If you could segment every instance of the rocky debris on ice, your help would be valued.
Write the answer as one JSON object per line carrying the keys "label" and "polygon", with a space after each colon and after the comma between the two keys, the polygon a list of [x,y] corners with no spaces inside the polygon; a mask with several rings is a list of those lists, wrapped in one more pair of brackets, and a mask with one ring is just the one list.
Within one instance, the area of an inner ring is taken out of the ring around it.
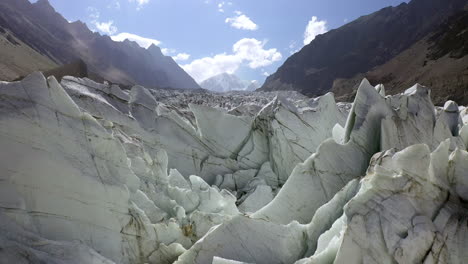
{"label": "rocky debris on ice", "polygon": [[0,168],[3,173],[0,177],[0,262],[21,263],[28,261],[35,263],[378,263],[463,263],[468,257],[463,249],[467,247],[468,153],[468,109],[450,101],[442,108],[434,108],[427,88],[416,84],[403,94],[388,96],[382,84],[374,87],[364,79],[352,104],[335,103],[332,93],[312,100],[296,93],[236,93],[216,94],[202,91],[149,90],[138,85],[126,91],[115,85],[99,84],[87,79],[65,77],[60,84],[52,77],[46,79],[38,72],[19,82],[0,83],[0,148],[8,151],[1,152]]}

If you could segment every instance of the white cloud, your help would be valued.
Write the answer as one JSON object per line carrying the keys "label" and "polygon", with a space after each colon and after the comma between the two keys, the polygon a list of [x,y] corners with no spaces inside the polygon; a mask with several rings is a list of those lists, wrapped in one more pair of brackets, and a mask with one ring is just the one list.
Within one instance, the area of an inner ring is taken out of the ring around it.
{"label": "white cloud", "polygon": [[162,48],[161,50],[163,54],[167,56],[168,55],[172,54],[176,52],[176,50],[171,48]]}
{"label": "white cloud", "polygon": [[148,4],[150,0],[127,0],[131,3],[135,2],[136,4],[137,2],[137,10],[139,10],[144,6],[142,5]]}
{"label": "white cloud", "polygon": [[233,3],[231,2],[227,2],[223,1],[219,3],[218,2],[217,8],[218,6],[218,11],[222,13],[226,12],[225,11],[225,8],[223,7],[228,6],[232,6]]}
{"label": "white cloud", "polygon": [[135,41],[139,45],[144,48],[147,48],[153,44],[157,46],[161,43],[159,40],[148,38],[142,37],[138,35],[124,32],[113,36],[111,36],[112,40],[122,42],[127,39],[133,41]]}
{"label": "white cloud", "polygon": [[223,2],[219,3],[218,4],[218,11],[223,13],[224,11],[223,7],[225,4],[224,0]]}
{"label": "white cloud", "polygon": [[199,83],[204,80],[211,77],[224,72],[233,74],[245,61],[249,67],[253,69],[270,65],[274,62],[281,60],[282,56],[275,48],[269,49],[264,49],[265,42],[254,39],[244,38],[235,43],[232,48],[233,54],[228,54],[224,53],[215,55],[211,57],[206,57],[194,60],[189,64],[182,65],[185,71],[187,72]]}
{"label": "white cloud", "polygon": [[[126,40],[127,39],[133,41],[135,41],[140,47],[148,49],[152,44],[158,46],[161,44],[161,41],[154,39],[142,37],[138,35],[124,32],[125,33],[120,33],[116,35],[111,36],[111,40],[122,42]],[[189,59],[191,55],[186,53],[179,53],[174,56],[172,56],[173,59],[177,61],[184,61]],[[164,55],[169,56],[176,53],[176,49],[170,48],[161,48],[161,51]]]}
{"label": "white cloud", "polygon": [[295,50],[290,50],[290,55],[292,55],[298,52],[300,50],[298,49],[293,49]]}
{"label": "white cloud", "polygon": [[184,61],[189,59],[190,57],[190,55],[186,53],[178,53],[177,55],[172,57],[174,60],[179,61]]}
{"label": "white cloud", "polygon": [[317,35],[325,33],[328,31],[326,23],[328,23],[324,20],[320,20],[315,16],[313,16],[306,27],[306,29],[304,33],[304,45],[306,45],[310,43]]}
{"label": "white cloud", "polygon": [[87,12],[90,19],[94,21],[98,20],[100,16],[100,12],[94,7],[90,6],[87,8]]}
{"label": "white cloud", "polygon": [[243,38],[233,45],[233,50],[236,55],[242,59],[249,62],[249,67],[253,69],[260,67],[268,66],[274,62],[281,60],[282,56],[280,52],[279,52],[274,48],[266,50],[263,48],[266,43],[252,38]]}
{"label": "white cloud", "polygon": [[120,10],[121,6],[120,1],[118,0],[113,0],[113,2],[107,5],[107,8],[110,9],[115,9]]}
{"label": "white cloud", "polygon": [[226,18],[225,23],[229,24],[233,27],[238,29],[251,30],[256,30],[258,29],[258,25],[253,22],[250,18],[243,14],[239,10],[234,12],[238,15],[237,16]]}
{"label": "white cloud", "polygon": [[293,40],[293,41],[290,42],[289,47],[288,45],[290,55],[291,55],[299,51],[299,49],[297,47],[297,42]]}
{"label": "white cloud", "polygon": [[111,20],[107,22],[101,22],[95,21],[94,24],[99,31],[105,34],[112,35],[116,33],[117,31],[117,27],[112,24],[115,23]]}
{"label": "white cloud", "polygon": [[90,30],[97,31],[98,31],[104,34],[112,35],[116,33],[118,30],[116,26],[114,25],[114,21],[110,20],[107,22],[99,22],[100,14],[99,10],[94,7],[89,6],[87,9],[88,16],[90,20],[90,24],[95,27]]}
{"label": "white cloud", "polygon": [[239,67],[242,62],[240,58],[234,55],[228,55],[225,53],[221,54],[218,54],[212,57],[206,57],[192,61],[190,64],[182,65],[182,68],[194,78],[199,83],[208,78],[217,75],[221,73],[226,72],[230,74],[234,73]]}

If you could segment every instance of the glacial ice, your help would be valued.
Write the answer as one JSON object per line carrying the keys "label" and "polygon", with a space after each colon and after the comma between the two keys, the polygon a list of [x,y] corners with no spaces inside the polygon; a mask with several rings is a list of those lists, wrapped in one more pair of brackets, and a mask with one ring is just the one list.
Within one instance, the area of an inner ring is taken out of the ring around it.
{"label": "glacial ice", "polygon": [[138,85],[126,91],[115,85],[66,76],[59,84],[53,76],[47,79],[40,73],[35,73],[18,82],[0,84],[0,263],[336,263],[463,263],[467,261],[468,231],[468,109],[449,100],[444,107],[433,107],[428,87],[416,85],[399,95],[386,95],[384,85],[373,86],[366,80],[362,81],[353,104],[336,103],[331,93],[312,100],[294,93],[201,94],[196,92],[150,90]]}

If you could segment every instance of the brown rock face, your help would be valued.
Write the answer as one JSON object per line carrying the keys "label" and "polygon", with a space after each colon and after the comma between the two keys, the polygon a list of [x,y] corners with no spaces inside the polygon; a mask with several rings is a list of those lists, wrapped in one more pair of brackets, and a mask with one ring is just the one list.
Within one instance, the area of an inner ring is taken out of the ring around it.
{"label": "brown rock face", "polygon": [[[293,55],[272,75],[268,77],[261,90],[295,90],[310,96],[321,95],[331,90],[343,99],[351,99],[353,95],[353,87],[357,83],[356,78],[368,77],[371,82],[382,82],[389,85],[390,92],[407,89],[406,83],[420,82],[430,86],[435,90],[442,90],[449,86],[458,91],[466,87],[466,59],[462,52],[454,50],[464,50],[464,43],[454,34],[445,35],[455,22],[447,19],[462,11],[466,4],[466,0],[412,0],[409,4],[404,3],[396,7],[388,7],[369,15],[360,18],[348,24],[319,36],[297,53]],[[401,64],[393,62],[390,70],[378,70],[378,68],[395,60],[400,60]],[[434,43],[445,43],[439,48],[432,47]],[[428,70],[436,67],[445,67],[441,70]],[[455,81],[445,80],[441,78],[454,78]],[[444,59],[447,53],[453,55],[448,55],[449,59]],[[380,73],[369,74],[375,70]],[[403,64],[402,57],[407,58]],[[439,30],[438,36],[433,34]],[[449,26],[442,29],[444,24]],[[431,66],[423,70],[426,65]],[[428,40],[433,35],[434,39]]]}
{"label": "brown rock face", "polygon": [[448,100],[452,100],[460,104],[468,106],[468,11],[462,11],[447,19],[441,26],[385,64],[376,67],[370,71],[363,74],[359,74],[349,79],[341,79],[334,82],[332,90],[340,100],[349,101],[353,99],[357,87],[356,83],[366,76],[373,84],[381,83],[385,85],[388,94],[393,94],[401,92],[416,82],[431,88],[431,95],[433,102],[437,105],[442,105]]}

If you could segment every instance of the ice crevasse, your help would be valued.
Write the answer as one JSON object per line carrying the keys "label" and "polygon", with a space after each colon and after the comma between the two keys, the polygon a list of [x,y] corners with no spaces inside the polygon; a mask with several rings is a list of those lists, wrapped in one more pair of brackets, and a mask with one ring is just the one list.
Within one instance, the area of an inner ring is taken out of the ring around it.
{"label": "ice crevasse", "polygon": [[[201,96],[195,92],[152,90],[139,86],[126,91],[115,85],[66,76],[59,84],[53,76],[46,79],[41,73],[35,73],[18,82],[0,84],[0,263],[333,263],[465,263],[468,257],[465,249],[468,245],[468,109],[449,101],[442,107],[435,107],[430,100],[430,89],[417,84],[400,95],[386,95],[382,84],[374,87],[363,79],[352,105],[335,102],[332,93],[313,99],[295,95],[267,93],[252,93],[248,96]],[[183,98],[203,103],[180,105]]]}

